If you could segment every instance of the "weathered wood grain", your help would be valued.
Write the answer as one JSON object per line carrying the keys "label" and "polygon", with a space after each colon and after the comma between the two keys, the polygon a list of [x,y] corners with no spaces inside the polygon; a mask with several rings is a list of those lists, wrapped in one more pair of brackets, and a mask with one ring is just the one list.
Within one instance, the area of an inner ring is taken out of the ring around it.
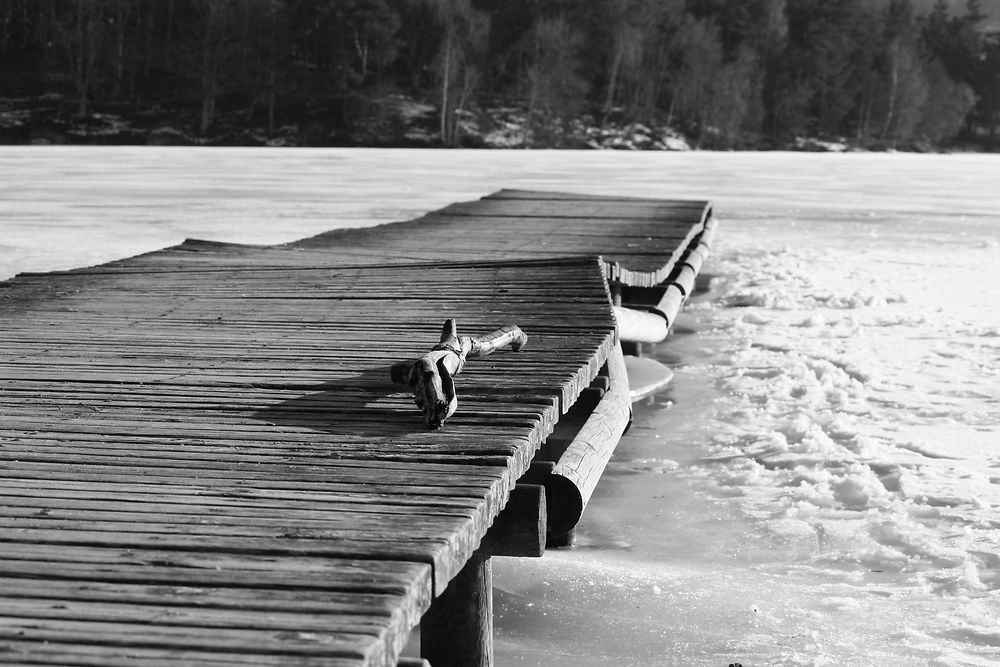
{"label": "weathered wood grain", "polygon": [[626,369],[620,348],[616,348],[607,360],[610,386],[591,415],[556,462],[551,475],[552,510],[550,514],[550,531],[555,534],[565,533],[575,525],[587,504],[613,452],[615,446],[627,427],[631,417],[631,403]]}
{"label": "weathered wood grain", "polygon": [[476,552],[451,582],[445,592],[436,598],[421,623],[421,655],[433,665],[440,667],[493,667],[492,564],[489,556]]}
{"label": "weathered wood grain", "polygon": [[[333,232],[282,246],[249,246],[197,241],[104,265],[48,274],[24,274],[0,286],[0,661],[12,664],[127,665],[394,665],[411,629],[477,551],[543,442],[592,383],[615,349],[616,333],[607,280],[644,287],[697,270],[711,236],[707,203],[503,191],[478,202],[459,204],[409,222]],[[523,352],[473,360],[458,378],[461,406],[443,431],[427,432],[411,397],[390,382],[389,366],[434,346],[446,318],[458,318],[464,334],[479,335],[516,322],[532,342]],[[537,490],[523,515],[544,523],[544,498]],[[573,466],[588,486],[600,475],[577,461]]]}
{"label": "weathered wood grain", "polygon": [[[4,579],[0,642],[16,642],[25,659],[62,663],[78,660],[114,664],[139,653],[152,660],[241,661],[243,652],[302,661],[320,657],[366,664],[393,664],[410,628],[475,550],[537,448],[607,354],[614,334],[599,264],[593,259],[562,263],[570,278],[541,263],[507,267],[458,264],[440,269],[448,276],[427,280],[427,267],[255,271],[250,267],[214,272],[64,274],[21,277],[3,292],[4,328],[0,346],[0,572]],[[476,361],[463,376],[463,409],[441,434],[426,434],[409,399],[392,387],[388,364],[432,340],[443,313],[458,314],[471,332],[492,330],[512,314],[538,327],[531,354],[511,365],[501,356]],[[406,564],[409,580],[371,574],[372,579],[344,578],[322,565],[372,561]],[[297,632],[321,634],[324,618],[331,627],[317,643],[239,634],[260,627],[287,634],[306,615]],[[247,559],[301,564],[301,570],[239,574]],[[572,304],[560,303],[560,290],[544,283],[547,275],[577,295]],[[182,645],[173,628],[211,628]],[[554,325],[534,311],[548,302],[564,321]],[[323,598],[317,577],[330,577],[335,588]],[[443,285],[459,285],[450,299],[435,300]],[[318,289],[329,298],[311,299]]]}

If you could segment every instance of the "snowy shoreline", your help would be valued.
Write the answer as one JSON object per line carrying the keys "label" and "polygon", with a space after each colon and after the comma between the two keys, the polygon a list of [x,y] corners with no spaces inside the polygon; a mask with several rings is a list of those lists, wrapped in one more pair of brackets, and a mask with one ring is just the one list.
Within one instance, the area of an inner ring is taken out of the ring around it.
{"label": "snowy shoreline", "polygon": [[[529,123],[526,109],[515,107],[492,107],[474,112],[458,111],[457,126],[461,139],[457,147],[444,146],[439,136],[436,107],[402,95],[391,95],[380,101],[398,120],[397,124],[373,123],[371,127],[360,121],[351,132],[340,133],[321,123],[289,122],[268,133],[264,127],[246,127],[238,113],[232,118],[223,118],[215,131],[199,134],[190,122],[184,123],[160,110],[161,119],[149,114],[128,118],[112,111],[94,112],[81,119],[61,108],[62,99],[35,100],[0,98],[0,144],[18,145],[242,147],[296,148],[339,147],[391,149],[552,149],[639,151],[708,151],[677,128],[668,124],[605,119],[602,123],[588,114],[563,122],[557,118],[546,123]],[[798,136],[777,144],[750,143],[731,147],[726,152],[786,151],[801,152],[893,152],[934,153],[986,152],[983,147],[957,144],[937,145],[924,140],[913,140],[897,144],[874,141],[860,143],[848,137]]]}

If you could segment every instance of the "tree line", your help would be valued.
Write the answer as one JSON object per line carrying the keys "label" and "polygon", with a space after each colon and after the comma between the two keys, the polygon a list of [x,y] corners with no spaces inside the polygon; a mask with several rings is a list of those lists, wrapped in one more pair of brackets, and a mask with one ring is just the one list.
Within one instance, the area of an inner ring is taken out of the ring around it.
{"label": "tree line", "polygon": [[435,105],[437,134],[444,145],[462,143],[462,117],[497,106],[521,108],[536,144],[558,145],[569,121],[587,116],[595,123],[636,122],[674,126],[703,148],[777,147],[798,136],[841,138],[867,146],[943,145],[956,139],[992,144],[1000,117],[1000,32],[983,29],[983,14],[976,0],[956,14],[943,0],[919,14],[911,0],[212,0],[0,0],[0,96],[62,94],[80,117],[104,107],[135,112],[154,106],[190,109],[202,134],[210,131],[223,113],[273,134],[281,123],[320,119],[336,128],[372,120],[385,96],[404,95]]}

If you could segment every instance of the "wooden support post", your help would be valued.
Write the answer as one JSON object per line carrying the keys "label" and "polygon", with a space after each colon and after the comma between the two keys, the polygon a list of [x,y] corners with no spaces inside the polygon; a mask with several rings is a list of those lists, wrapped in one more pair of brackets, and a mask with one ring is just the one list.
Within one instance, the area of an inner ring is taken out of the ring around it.
{"label": "wooden support post", "polygon": [[[484,537],[478,550],[479,555],[525,557],[541,557],[545,551],[547,520],[545,490],[541,484],[523,484],[519,482],[512,491],[506,506],[500,513]],[[549,466],[550,471],[554,464]]]}
{"label": "wooden support post", "polygon": [[420,625],[421,657],[429,661],[433,667],[493,667],[492,566],[489,557],[476,552],[450,583],[444,593],[437,597],[423,617]]}

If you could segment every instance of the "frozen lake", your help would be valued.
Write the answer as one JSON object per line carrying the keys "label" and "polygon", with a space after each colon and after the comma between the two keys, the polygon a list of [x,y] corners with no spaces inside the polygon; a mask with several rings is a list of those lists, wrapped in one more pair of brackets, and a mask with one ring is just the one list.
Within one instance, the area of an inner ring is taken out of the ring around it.
{"label": "frozen lake", "polygon": [[248,243],[285,242],[337,227],[398,220],[505,187],[712,200],[721,223],[713,255],[703,269],[712,287],[687,306],[673,339],[654,353],[677,371],[670,391],[636,408],[636,423],[619,447],[581,525],[578,547],[524,560],[496,559],[498,665],[995,665],[1000,663],[1000,200],[1000,156],[973,155],[412,151],[390,150],[5,147],[0,151],[0,280],[16,273],[76,267],[157,249],[190,237]]}

